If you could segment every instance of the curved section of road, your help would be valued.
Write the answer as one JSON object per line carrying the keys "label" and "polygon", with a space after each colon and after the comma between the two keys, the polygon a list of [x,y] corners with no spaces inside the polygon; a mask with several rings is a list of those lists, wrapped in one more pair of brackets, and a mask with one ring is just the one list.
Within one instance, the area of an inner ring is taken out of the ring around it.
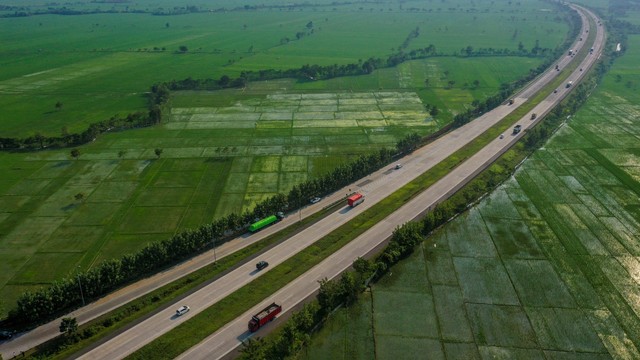
{"label": "curved section of road", "polygon": [[[516,95],[513,106],[503,105],[406,157],[402,170],[383,169],[327,197],[317,204],[306,207],[299,213],[291,214],[282,222],[253,235],[244,235],[217,248],[217,257],[220,258],[262,239],[321,209],[325,205],[338,201],[352,189],[366,194],[366,202],[353,210],[345,207],[323,219],[311,228],[304,231],[265,253],[261,258],[270,262],[272,267],[284,261],[412,180],[465,145],[513,111],[557,76],[558,72],[551,68],[537,78],[533,83]],[[263,274],[255,272],[252,264],[244,264],[197,292],[173,304],[144,321],[85,354],[84,359],[106,358],[111,359],[122,358]],[[209,252],[161,273],[127,287],[83,308],[64,316],[76,317],[81,324],[88,321],[212,262],[214,254]],[[58,335],[58,319],[0,345],[0,353],[6,358],[31,348]],[[377,229],[376,240],[362,241],[358,238],[330,258],[337,256],[346,256],[344,269],[349,267],[353,259],[365,253],[363,249],[371,249],[373,243],[383,241],[387,236],[386,229]],[[424,199],[420,211],[412,209],[412,217],[406,218],[405,207],[414,204],[415,200],[380,223],[388,225],[389,235],[395,226],[407,221],[426,209]],[[301,293],[311,294],[317,287],[316,280],[304,279],[315,287],[313,291],[301,290],[290,290],[285,297],[274,293],[272,298],[284,303],[285,311],[290,308]],[[537,121],[570,90],[563,88],[532,110],[539,115]],[[318,278],[333,277],[324,267],[344,270],[337,263],[325,261],[303,276],[319,271],[323,274]],[[487,147],[505,150],[519,138],[520,134],[500,141],[495,141]],[[192,310],[183,317],[174,317],[175,308],[187,303]],[[206,352],[206,359],[230,352],[216,346],[216,352]],[[585,71],[571,75],[574,82],[582,76],[593,61],[581,64]],[[240,321],[244,331],[247,319],[257,310],[253,309],[236,321]],[[240,344],[237,335],[234,340],[222,342],[231,350]],[[211,337],[224,333],[232,334],[233,321]],[[534,125],[527,115],[519,122],[524,128]],[[583,10],[581,14],[583,21],[582,35],[589,26]],[[572,59],[567,56],[558,61],[560,67],[566,66]],[[594,53],[599,55],[602,44],[596,41]],[[473,162],[487,163],[474,157],[465,163]],[[573,49],[579,49],[585,43],[577,41]],[[198,346],[191,350],[194,354],[199,352],[202,347]],[[458,180],[447,177],[448,181],[456,184]],[[298,279],[284,289],[302,281]],[[373,232],[369,230],[362,237]],[[257,308],[267,306],[260,304]],[[590,59],[595,60],[595,54]]]}
{"label": "curved section of road", "polygon": [[[317,280],[326,277],[331,278],[348,268],[356,257],[363,255],[386,239],[397,225],[409,220],[454,192],[517,141],[521,134],[495,140],[444,178],[410,202],[302,276],[217,332],[180,357],[186,359],[208,359],[221,357],[238,347],[241,340],[247,336],[246,324],[249,318],[274,300],[283,304],[285,312],[317,290]],[[526,88],[511,106],[501,106],[419,150],[406,160],[403,169],[383,169],[353,187],[367,196],[364,204],[352,209],[346,206],[331,214],[308,229],[294,236],[263,254],[262,259],[269,261],[272,267],[278,265],[395,191],[471,141],[527,100]],[[240,288],[259,277],[266,271],[256,272],[253,264],[244,264],[206,287],[83,355],[80,359],[115,359],[124,357]],[[532,110],[543,114],[559,101],[570,89],[563,88]],[[535,85],[538,89],[556,77],[557,70],[552,69],[536,80]],[[189,305],[192,310],[182,317],[173,317],[174,309],[183,304]],[[525,128],[532,126],[535,122],[530,120],[528,115],[518,122]],[[588,28],[588,21],[584,18],[582,33]],[[588,68],[589,56],[582,67]],[[565,64],[572,59],[562,59],[561,63]],[[583,44],[577,42],[575,49],[580,48]],[[572,79],[582,75],[574,72]]]}
{"label": "curved section of road", "polygon": [[[333,278],[349,268],[357,257],[363,256],[386,240],[398,225],[411,220],[428,209],[449,197],[487,167],[514,144],[524,133],[510,135],[508,139],[496,139],[433,185],[395,212],[310,270],[227,325],[181,355],[176,359],[193,360],[223,358],[239,347],[242,341],[252,336],[247,329],[247,321],[253,315],[275,300],[283,306],[283,312],[293,308],[318,290],[318,281],[324,278]],[[593,54],[587,56],[567,81],[577,82],[595,62],[601,53],[604,42],[604,30],[598,26]],[[562,93],[552,94],[531,111],[540,114],[547,114],[571,89],[566,89]],[[525,129],[532,127],[541,117],[531,122],[530,113],[517,122]],[[592,13],[580,7],[581,10],[597,22],[597,17]]]}

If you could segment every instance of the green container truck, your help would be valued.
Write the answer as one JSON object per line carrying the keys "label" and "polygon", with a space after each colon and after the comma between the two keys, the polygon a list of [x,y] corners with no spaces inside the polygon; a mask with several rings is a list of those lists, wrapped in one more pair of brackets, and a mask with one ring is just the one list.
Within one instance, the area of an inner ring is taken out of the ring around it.
{"label": "green container truck", "polygon": [[254,223],[250,225],[249,230],[251,232],[255,232],[261,230],[261,229],[281,220],[281,219],[285,217],[283,213],[277,213],[279,214],[269,216]]}

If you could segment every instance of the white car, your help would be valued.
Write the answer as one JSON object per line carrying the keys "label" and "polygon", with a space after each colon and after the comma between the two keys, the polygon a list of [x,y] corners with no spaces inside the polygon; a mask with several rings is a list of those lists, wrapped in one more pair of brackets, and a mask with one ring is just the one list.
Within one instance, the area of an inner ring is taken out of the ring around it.
{"label": "white car", "polygon": [[313,204],[317,203],[321,201],[321,198],[319,197],[315,197],[313,198],[309,201]]}
{"label": "white car", "polygon": [[190,310],[189,306],[184,305],[182,306],[176,310],[176,316],[180,316],[186,313]]}

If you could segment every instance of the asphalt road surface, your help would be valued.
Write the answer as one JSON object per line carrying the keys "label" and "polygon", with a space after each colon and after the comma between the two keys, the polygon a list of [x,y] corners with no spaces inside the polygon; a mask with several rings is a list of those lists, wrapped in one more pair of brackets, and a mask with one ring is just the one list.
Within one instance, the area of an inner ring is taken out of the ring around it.
{"label": "asphalt road surface", "polygon": [[[353,190],[366,194],[366,202],[353,209],[341,208],[312,227],[263,254],[259,259],[268,261],[272,267],[277,265],[401,187],[466,144],[514,110],[548,82],[557,76],[557,71],[550,69],[514,97],[514,104],[499,107],[403,159],[404,168],[396,170],[392,168],[383,169],[323,199],[320,203],[308,206],[301,211],[291,214],[280,223],[254,234],[246,234],[217,248],[215,254],[209,252],[154,276],[136,283],[65,316],[76,317],[81,324],[92,319],[210,263],[215,255],[220,258],[262,239],[340,199],[347,193]],[[169,307],[85,354],[83,358],[122,358],[256,278],[269,269],[256,273],[253,263],[243,265],[206,287]],[[389,229],[378,229],[373,232],[375,240],[361,241],[357,239],[332,257],[343,256],[347,269],[355,258],[367,252],[377,240],[383,241],[395,226],[407,221],[426,209],[428,201],[421,198],[434,191],[443,191],[435,185],[417,198],[421,200],[420,209],[402,210],[418,200],[413,201],[380,223],[388,225]],[[60,318],[0,345],[0,353],[6,358],[35,346],[58,335]],[[231,333],[230,327],[239,321],[245,330],[249,317],[275,299],[284,304],[286,310],[291,308],[300,291],[287,290],[287,296],[275,295],[250,311],[212,336],[218,336],[222,333]],[[531,126],[537,121],[561,98],[570,90],[564,87],[530,111],[539,114],[535,121],[529,121],[529,114],[519,121],[523,128]],[[489,148],[504,152],[520,135],[494,141],[466,163],[485,164],[487,160],[498,156],[483,152]],[[584,71],[576,71],[570,78],[574,83],[584,74],[600,52],[604,35],[600,26],[593,56],[588,56],[580,66]],[[215,351],[204,352],[207,359],[230,352],[240,344],[236,335],[231,342],[225,341],[228,351],[217,346]],[[340,272],[322,270],[326,261],[302,276],[313,276],[314,271],[320,271],[320,278],[331,277]],[[174,316],[175,309],[183,304],[189,305],[192,311],[180,317]],[[572,59],[567,55],[558,61],[561,70]],[[452,184],[469,177],[458,174],[456,178],[447,178]],[[314,289],[308,295],[317,290],[316,280],[308,280]],[[574,44],[576,51],[587,41],[585,36],[585,41]],[[190,350],[193,354],[201,352],[199,345]],[[362,246],[350,251],[349,247],[354,247],[362,242]],[[464,164],[449,175],[453,177]],[[298,279],[285,288],[303,281]],[[337,266],[330,265],[331,270],[338,270]],[[372,233],[372,229],[361,236]],[[583,16],[583,26],[587,19]],[[581,35],[585,35],[584,25]],[[479,153],[485,157],[477,158]],[[436,202],[445,197],[441,195]]]}

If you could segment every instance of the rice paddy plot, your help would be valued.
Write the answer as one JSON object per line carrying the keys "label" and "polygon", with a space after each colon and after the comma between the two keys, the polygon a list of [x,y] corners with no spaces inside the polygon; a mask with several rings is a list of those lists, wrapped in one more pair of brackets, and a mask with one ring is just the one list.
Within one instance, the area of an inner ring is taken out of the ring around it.
{"label": "rice paddy plot", "polygon": [[441,285],[433,286],[434,303],[438,319],[440,336],[443,341],[462,342],[470,342],[474,341],[470,326],[466,314],[464,302],[460,288],[457,286],[449,286]]}
{"label": "rice paddy plot", "polygon": [[162,207],[158,206],[152,207],[148,206],[142,207],[138,206],[130,209],[127,213],[125,220],[118,229],[121,234],[143,234],[166,233],[173,233],[177,227],[183,211],[186,210],[182,207],[176,208],[175,206],[171,207]]}
{"label": "rice paddy plot", "polygon": [[376,336],[376,356],[387,359],[399,358],[411,360],[418,360],[427,358],[437,360],[441,359],[444,360],[445,356],[442,350],[441,344],[435,339],[412,337],[388,336]]}
{"label": "rice paddy plot", "polygon": [[530,348],[534,349],[538,347],[536,336],[532,327],[523,308],[519,306],[495,305],[467,303],[467,312],[470,319],[475,340],[480,345],[522,348]]}
{"label": "rice paddy plot", "polygon": [[[323,337],[327,336],[330,340],[313,344],[318,347],[318,351],[310,354],[306,354],[308,359],[312,360],[333,359],[370,359],[375,357],[373,345],[374,343],[373,334],[369,325],[371,324],[371,300],[370,293],[365,293],[354,306],[344,311],[340,311],[336,313],[331,322],[320,328],[318,332]],[[367,318],[359,315],[364,314],[370,315]]]}
{"label": "rice paddy plot", "polygon": [[453,256],[484,257],[493,257],[497,256],[497,252],[490,235],[479,212],[473,212],[461,215],[467,221],[455,222],[450,226],[450,230],[444,234],[448,240],[448,245]]}
{"label": "rice paddy plot", "polygon": [[549,307],[574,308],[575,304],[571,295],[560,278],[556,273],[550,262],[546,260],[524,260],[510,259],[504,261],[512,282],[518,294],[520,300],[524,306]]}
{"label": "rice paddy plot", "polygon": [[490,304],[503,305],[521,305],[506,270],[498,258],[470,258],[454,257],[453,261],[462,291],[464,299],[466,303]]}

